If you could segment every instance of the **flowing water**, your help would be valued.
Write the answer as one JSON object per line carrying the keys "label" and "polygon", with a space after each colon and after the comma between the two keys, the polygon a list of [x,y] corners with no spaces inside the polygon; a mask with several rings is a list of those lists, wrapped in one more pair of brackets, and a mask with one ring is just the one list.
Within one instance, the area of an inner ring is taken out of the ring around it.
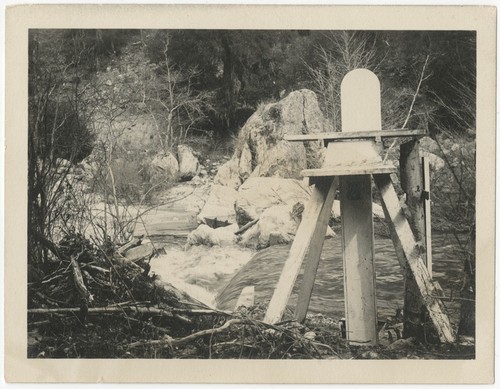
{"label": "flowing water", "polygon": [[[187,234],[197,226],[196,216],[206,197],[207,187],[180,186],[171,196],[182,200],[155,209],[144,216],[144,226],[138,226],[136,234],[145,233],[155,242],[166,247],[167,254],[156,258],[151,263],[152,271],[157,274],[165,281],[184,291],[207,305],[232,310],[244,286],[255,286],[256,302],[267,302],[271,297],[289,252],[290,245],[277,245],[257,252],[236,246],[224,247],[211,247],[201,246],[185,247]],[[340,236],[336,236],[325,241],[321,259],[308,312],[327,314],[337,318],[344,316],[343,269]],[[380,319],[394,315],[398,308],[402,308],[404,291],[403,277],[391,239],[377,237],[375,241],[376,289],[378,314]],[[435,280],[439,282],[447,297],[457,296],[462,283],[462,257],[460,246],[453,234],[433,234],[433,275]],[[453,322],[457,323],[458,313],[458,304],[456,300],[452,302],[444,301]],[[290,308],[296,305],[298,287],[302,280],[303,265],[289,302]],[[465,240],[465,235],[458,238]]]}
{"label": "flowing water", "polygon": [[[184,247],[185,239],[177,237],[158,236],[153,240],[159,243],[166,244],[167,254],[154,259],[151,263],[153,272],[159,275],[163,280],[184,291],[203,303],[222,309],[232,310],[244,286],[255,286],[255,302],[265,302],[270,299],[282,270],[291,245],[277,245],[256,252],[235,246],[225,247],[210,247],[202,246]],[[343,269],[340,237],[336,236],[325,241],[309,309],[310,313],[322,313],[337,318],[344,317]],[[377,307],[379,319],[394,315],[397,309],[403,307],[404,286],[402,272],[391,240],[386,238],[375,238],[376,285]],[[433,277],[442,287],[446,296],[457,296],[462,280],[462,262],[458,244],[454,236],[445,234],[433,235]],[[444,300],[452,321],[458,323],[458,303]],[[301,283],[304,263],[288,304],[292,308],[296,305],[298,288]]]}
{"label": "flowing water", "polygon": [[[222,309],[233,309],[239,295],[243,287],[251,285],[255,286],[255,297],[257,302],[270,300],[288,253],[290,246],[281,245],[268,248],[256,253],[252,259],[242,267],[219,293],[216,299],[217,306]],[[309,312],[326,314],[338,318],[344,316],[344,299],[341,242],[341,237],[337,236],[325,242],[309,308]],[[403,308],[404,283],[401,269],[396,257],[392,241],[386,238],[375,239],[376,289],[378,316],[382,319],[388,316],[393,316],[398,308]],[[456,240],[452,235],[440,234],[433,236],[433,275],[435,280],[439,282],[444,291],[446,296],[456,295],[461,282],[462,266]],[[301,283],[302,275],[304,268],[304,263],[289,301],[289,306],[294,307],[297,300],[298,287]],[[444,302],[454,323],[458,320],[457,303]]]}

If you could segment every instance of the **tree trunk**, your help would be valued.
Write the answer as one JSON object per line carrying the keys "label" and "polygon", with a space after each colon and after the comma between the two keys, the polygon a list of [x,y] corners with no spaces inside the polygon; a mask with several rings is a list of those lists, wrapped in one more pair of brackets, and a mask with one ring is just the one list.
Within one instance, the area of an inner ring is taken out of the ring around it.
{"label": "tree trunk", "polygon": [[236,108],[236,101],[237,97],[234,93],[235,75],[235,65],[232,51],[228,37],[225,35],[222,36],[222,46],[224,51],[223,60],[223,89],[225,105],[225,109],[224,110],[226,131],[231,130],[234,123],[235,112]]}
{"label": "tree trunk", "polygon": [[[400,148],[400,167],[401,185],[403,190],[406,194],[406,203],[410,212],[409,224],[417,242],[421,242],[423,247],[425,239],[424,205],[422,200],[423,178],[418,141],[415,140],[402,144]],[[422,340],[424,336],[423,329],[424,315],[425,309],[417,286],[411,272],[407,270],[405,274],[404,320],[404,326],[403,337],[415,337]],[[424,251],[421,255],[425,255]]]}

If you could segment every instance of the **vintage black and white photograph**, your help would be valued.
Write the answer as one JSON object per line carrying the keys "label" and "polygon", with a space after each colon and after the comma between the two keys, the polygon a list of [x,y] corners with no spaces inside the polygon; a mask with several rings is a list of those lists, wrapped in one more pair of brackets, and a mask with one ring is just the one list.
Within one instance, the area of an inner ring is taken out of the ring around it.
{"label": "vintage black and white photograph", "polygon": [[478,221],[476,207],[478,32],[471,29],[445,29],[149,28],[142,28],[28,28],[27,35],[27,99],[26,144],[27,203],[26,258],[25,291],[26,351],[27,360],[149,359],[180,360],[434,360],[477,360],[477,324],[476,228]]}
{"label": "vintage black and white photograph", "polygon": [[29,105],[28,356],[35,358],[338,358],[343,359],[474,358],[475,245],[475,178],[476,34],[468,31],[150,30],[63,29],[29,31]]}

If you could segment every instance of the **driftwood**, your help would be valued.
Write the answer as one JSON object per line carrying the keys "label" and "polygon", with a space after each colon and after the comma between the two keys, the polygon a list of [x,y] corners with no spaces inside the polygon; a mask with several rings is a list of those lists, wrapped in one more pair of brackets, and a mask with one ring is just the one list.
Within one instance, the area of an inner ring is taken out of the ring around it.
{"label": "driftwood", "polygon": [[212,335],[223,332],[227,329],[233,325],[244,324],[244,321],[240,319],[233,319],[228,321],[223,325],[217,328],[212,329],[204,330],[198,332],[179,339],[174,339],[168,336],[163,339],[144,342],[136,342],[129,344],[128,348],[133,348],[148,345],[157,345],[173,347],[181,344],[189,342],[203,336]]}
{"label": "driftwood", "polygon": [[86,304],[93,301],[93,296],[88,290],[85,284],[79,265],[74,256],[71,256],[70,259],[73,272],[73,277],[76,288],[82,299]]}
{"label": "driftwood", "polygon": [[39,243],[50,251],[58,258],[62,260],[66,259],[59,251],[56,245],[44,236],[34,229],[30,229],[30,232],[33,236]]}
{"label": "driftwood", "polygon": [[152,243],[145,243],[147,244],[137,246],[129,249],[123,254],[127,260],[134,262],[136,262],[142,259],[147,259],[151,258],[154,254],[155,253],[155,249]]}
{"label": "driftwood", "polygon": [[194,316],[209,315],[221,315],[228,316],[232,315],[232,311],[227,311],[212,309],[189,309],[175,308],[170,309],[173,313],[180,314],[190,315]]}
{"label": "driftwood", "polygon": [[243,226],[238,230],[235,233],[235,235],[240,235],[246,231],[254,225],[259,221],[259,218],[256,219],[249,222]]}
{"label": "driftwood", "polygon": [[[134,313],[156,315],[168,317],[174,317],[174,315],[171,311],[163,309],[151,307],[122,306],[117,307],[116,306],[112,307],[100,307],[88,308],[87,315],[113,314],[118,313]],[[28,309],[28,314],[59,314],[76,313],[80,312],[80,308],[70,307],[72,308],[42,308]]]}
{"label": "driftwood", "polygon": [[[270,334],[278,332],[287,332],[294,338],[305,342],[309,344],[317,351],[316,347],[322,347],[328,349],[333,355],[339,355],[330,346],[313,340],[305,335],[300,335],[297,333],[292,333],[287,331],[282,328],[259,321],[255,320],[235,319],[237,318],[229,320],[221,326],[216,328],[204,330],[197,332],[179,339],[175,339],[167,335],[162,339],[146,341],[140,341],[132,343],[127,346],[130,348],[135,348],[143,346],[154,346],[154,345],[172,348],[193,341],[201,337],[208,336],[212,336],[216,334],[222,333],[236,325],[250,325],[263,326],[268,328],[267,332]],[[220,343],[212,345],[215,347],[219,346],[236,344],[236,340],[233,341]],[[249,345],[241,344],[241,346],[252,347],[256,347],[256,345]]]}
{"label": "driftwood", "polygon": [[[173,317],[171,316],[181,317],[180,315],[198,316],[207,315],[220,315],[227,316],[233,314],[228,311],[224,311],[208,309],[191,309],[173,308],[168,310],[154,307],[142,307],[127,305],[122,305],[118,306],[114,305],[112,306],[88,308],[88,314],[91,315],[121,313],[127,312],[143,314],[162,315],[160,316]],[[28,314],[57,314],[76,313],[80,311],[80,308],[72,307],[67,308],[40,308],[28,309]]]}
{"label": "driftwood", "polygon": [[117,253],[122,254],[126,252],[128,250],[134,247],[141,245],[143,236],[142,234],[140,237],[134,238],[129,242],[117,249]]}
{"label": "driftwood", "polygon": [[120,265],[127,266],[136,271],[139,273],[142,273],[144,269],[120,254],[115,254],[113,257],[113,262],[114,262]]}

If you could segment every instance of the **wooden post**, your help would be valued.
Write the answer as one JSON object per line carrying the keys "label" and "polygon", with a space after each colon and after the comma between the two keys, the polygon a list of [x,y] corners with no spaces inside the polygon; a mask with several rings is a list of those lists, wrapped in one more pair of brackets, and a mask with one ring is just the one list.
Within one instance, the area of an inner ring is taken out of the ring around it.
{"label": "wooden post", "polygon": [[432,278],[433,274],[432,265],[432,244],[431,213],[430,188],[430,171],[429,162],[428,158],[424,157],[422,159],[424,182],[424,197],[425,227],[425,237],[426,259],[426,263],[429,274]]}
{"label": "wooden post", "polygon": [[[400,145],[400,169],[401,185],[403,190],[406,194],[406,203],[410,213],[409,223],[414,236],[417,242],[422,248],[425,241],[425,220],[424,205],[422,197],[423,191],[423,173],[419,148],[419,144],[417,140],[412,140]],[[404,272],[405,289],[404,300],[404,326],[403,337],[415,337],[419,338],[423,337],[423,326],[422,319],[423,303],[417,286],[410,269],[406,268]]]}
{"label": "wooden post", "polygon": [[378,175],[374,175],[375,182],[380,193],[385,216],[389,227],[400,265],[404,268],[409,268],[412,274],[427,312],[431,320],[441,342],[454,342],[454,337],[453,332],[443,304],[439,297],[441,293],[436,287],[431,278],[424,263],[422,254],[418,245],[414,238],[408,222],[399,205],[399,200],[395,191],[389,174],[382,174]]}
{"label": "wooden post", "polygon": [[366,344],[375,345],[377,341],[377,325],[374,256],[371,177],[367,175],[361,176],[346,176],[341,178],[340,200],[342,233],[342,246],[344,266],[344,286],[347,338],[351,344]]}
{"label": "wooden post", "polygon": [[[346,318],[346,337],[351,344],[362,344],[377,345],[377,319],[376,304],[373,229],[371,179],[370,175],[341,176],[340,185],[340,193],[342,232],[342,246],[344,266],[344,287]],[[369,70],[363,69],[350,71],[344,78],[341,85],[341,102],[342,132],[356,132],[369,130],[381,131],[380,85],[377,76]],[[351,144],[351,152],[361,161],[380,158],[374,149],[374,141],[360,141]]]}
{"label": "wooden post", "polygon": [[333,199],[335,195],[335,180],[332,178],[323,178],[316,181],[309,201],[304,210],[302,220],[298,228],[287,259],[275,290],[270,302],[264,318],[264,323],[275,323],[281,320],[298,274],[303,260],[315,235],[316,227],[319,221],[325,213],[331,213],[332,206],[327,207],[330,202],[333,203]]}

